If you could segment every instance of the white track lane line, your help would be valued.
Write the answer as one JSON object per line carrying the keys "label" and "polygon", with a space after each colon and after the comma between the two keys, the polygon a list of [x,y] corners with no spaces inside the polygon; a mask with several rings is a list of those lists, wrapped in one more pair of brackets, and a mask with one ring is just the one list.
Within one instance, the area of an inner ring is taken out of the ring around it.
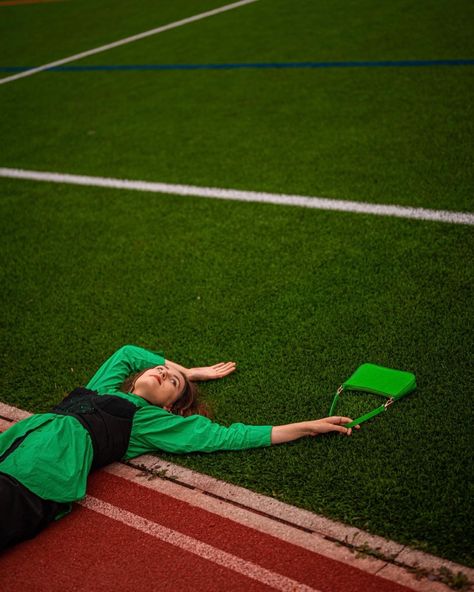
{"label": "white track lane line", "polygon": [[[450,592],[449,586],[425,579],[417,580],[408,569],[415,567],[434,573],[444,567],[454,573],[461,572],[474,583],[474,569],[411,548],[292,506],[245,489],[161,460],[157,457],[143,455],[132,459],[131,464],[113,463],[103,469],[109,473],[183,501],[285,541],[378,576],[405,586],[417,592]],[[405,565],[394,565],[370,556],[364,558],[354,554],[343,545],[331,542],[324,537],[377,549],[385,555],[391,555]],[[14,423],[31,416],[31,413],[0,402],[0,432],[5,431]],[[308,534],[277,523],[270,515],[268,518],[255,514],[255,510],[269,510],[269,504],[277,506],[270,511],[275,517],[313,528],[314,532]],[[159,479],[149,481],[135,471],[144,467],[154,470],[171,470],[173,477],[180,476],[177,482]],[[209,497],[205,493],[217,494],[220,499]],[[240,502],[240,508],[234,506],[233,502]]]}
{"label": "white track lane line", "polygon": [[47,69],[82,59],[86,57],[118,47],[175,28],[240,7],[257,1],[259,0],[241,0],[241,1],[230,4],[202,13],[150,30],[117,41],[103,46],[79,53],[69,57],[59,60],[7,77],[0,79],[0,84],[3,84],[38,73]]}
{"label": "white track lane line", "polygon": [[85,500],[78,503],[83,506],[161,540],[231,570],[253,579],[282,592],[318,592],[313,588],[253,563],[221,550],[189,536],[161,525],[91,496],[86,496]]}
{"label": "white track lane line", "polygon": [[379,204],[295,195],[278,194],[194,186],[142,181],[87,176],[6,168],[0,168],[0,177],[79,185],[141,191],[147,192],[251,202],[270,203],[272,204],[367,214],[470,225],[474,225],[474,214],[469,213]]}

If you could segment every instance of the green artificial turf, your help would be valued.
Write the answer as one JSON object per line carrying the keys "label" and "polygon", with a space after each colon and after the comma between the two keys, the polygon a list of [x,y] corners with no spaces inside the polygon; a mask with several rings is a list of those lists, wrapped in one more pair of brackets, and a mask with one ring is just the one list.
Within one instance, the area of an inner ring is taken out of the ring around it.
{"label": "green artificial turf", "polygon": [[118,41],[125,38],[216,8],[226,3],[218,0],[174,0],[170,1],[142,0],[138,3],[109,0],[65,0],[51,3],[10,6],[0,6],[0,37],[1,41],[0,66],[39,66]]}
{"label": "green artificial turf", "polygon": [[[419,388],[349,438],[334,434],[269,448],[235,453],[162,457],[446,558],[473,566],[471,393],[473,237],[471,227],[421,221],[0,179],[2,316],[0,400],[32,411],[44,412],[74,386],[85,383],[105,358],[126,342],[164,350],[168,358],[187,365],[237,360],[239,370],[227,379],[201,387],[219,423],[279,424],[326,416],[336,389],[361,363],[369,362],[415,372]],[[446,209],[472,211],[473,67],[366,68],[295,70],[49,72],[0,85],[0,166],[275,192]],[[90,58],[77,64],[203,63],[473,58],[470,2],[318,2],[263,1]],[[213,1],[143,2],[139,11],[134,4],[80,1],[0,8],[0,66],[38,65],[225,4]],[[336,413],[355,417],[381,403],[377,396],[355,393],[341,400]]]}
{"label": "green artificial turf", "polygon": [[[4,145],[1,164],[7,166],[286,193],[457,210],[471,210],[473,177],[472,138],[474,133],[471,101],[474,76],[472,67],[420,67],[412,68],[348,68],[320,70],[258,70],[232,71],[43,73],[1,87],[2,114],[0,130]],[[80,61],[88,63],[137,63],[282,60],[287,59],[375,59],[380,59],[462,57],[467,55],[459,50],[463,9],[449,17],[431,6],[418,9],[417,18],[432,24],[418,52],[400,2],[400,18],[390,36],[410,39],[411,51],[389,53],[389,48],[380,45],[380,22],[371,49],[354,51],[354,38],[370,47],[363,31],[363,19],[354,17],[353,36],[340,34],[339,53],[327,54],[328,47],[335,47],[335,32],[350,25],[340,15],[329,23],[334,10],[327,6],[321,24],[318,11],[297,11],[286,27],[284,3],[276,11],[264,1]],[[272,39],[282,38],[283,47],[290,47],[294,53],[278,52]],[[271,56],[257,42],[256,35],[273,48]],[[367,27],[377,14],[365,7]],[[317,29],[318,35],[310,36],[306,15]],[[452,50],[438,53],[438,39]],[[253,56],[242,54],[241,46],[252,48]],[[242,43],[239,30],[249,37],[249,43]],[[434,46],[430,57],[425,49],[428,42]],[[230,32],[226,47],[222,36]],[[357,5],[350,8],[360,15]],[[332,41],[324,38],[332,32]]]}
{"label": "green artificial turf", "polygon": [[473,177],[471,104],[466,99],[473,81],[473,69],[425,69],[370,69],[355,73],[351,70],[295,71],[167,72],[162,76],[154,72],[41,73],[36,80],[21,80],[1,88],[3,111],[0,133],[4,141],[2,166],[240,189],[245,189],[456,210],[471,210]]}
{"label": "green artificial turf", "polygon": [[404,0],[387,3],[368,0],[300,0],[296,5],[285,0],[260,0],[254,4],[207,19],[189,26],[172,30],[163,35],[147,38],[129,47],[117,48],[110,56],[98,54],[85,59],[82,64],[124,63],[129,64],[164,63],[209,63],[337,61],[396,60],[471,58],[474,43],[468,23],[474,19],[474,6],[466,0],[431,0],[415,3]]}

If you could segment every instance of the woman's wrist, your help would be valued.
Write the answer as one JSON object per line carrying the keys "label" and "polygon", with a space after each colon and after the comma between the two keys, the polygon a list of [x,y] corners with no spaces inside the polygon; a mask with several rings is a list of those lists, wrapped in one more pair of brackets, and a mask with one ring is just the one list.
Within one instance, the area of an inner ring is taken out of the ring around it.
{"label": "woman's wrist", "polygon": [[193,380],[190,376],[190,371],[191,373],[192,369],[188,369],[176,363],[166,359],[166,363],[170,366],[182,373],[188,380]]}
{"label": "woman's wrist", "polygon": [[271,444],[276,444],[288,442],[307,436],[312,435],[312,431],[309,426],[308,422],[300,422],[279,426],[275,426],[272,428],[271,439]]}
{"label": "woman's wrist", "polygon": [[191,368],[186,370],[186,375],[188,379],[188,380],[196,382],[201,380],[201,377],[199,373],[199,368]]}

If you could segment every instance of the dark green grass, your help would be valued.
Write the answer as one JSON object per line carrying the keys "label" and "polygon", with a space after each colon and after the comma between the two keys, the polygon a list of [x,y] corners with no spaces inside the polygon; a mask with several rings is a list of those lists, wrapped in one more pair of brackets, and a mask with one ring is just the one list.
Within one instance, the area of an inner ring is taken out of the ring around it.
{"label": "dark green grass", "polygon": [[[64,2],[0,7],[0,66],[39,66],[117,41],[124,38],[221,6],[220,0],[174,0],[170,1],[144,0],[137,2],[117,2],[113,0],[65,0]],[[2,72],[1,77],[8,76]]]}
{"label": "dark green grass", "polygon": [[[472,266],[468,266],[474,240],[470,227],[252,204],[244,204],[22,182],[2,181],[2,293],[3,327],[1,391],[4,402],[43,413],[69,389],[86,381],[105,358],[125,342],[165,350],[167,357],[185,364],[203,364],[226,360],[238,361],[238,372],[220,382],[204,385],[203,391],[221,423],[281,424],[326,416],[336,387],[365,361],[415,372],[419,388],[351,437],[330,435],[265,449],[232,453],[164,456],[168,459],[345,522],[468,565],[473,565],[469,538],[472,531],[472,413],[469,365],[472,360]],[[380,402],[378,397],[358,394],[344,397],[336,412],[354,416]]]}
{"label": "dark green grass", "polygon": [[[431,0],[415,3],[403,0],[383,4],[374,0],[301,0],[295,5],[284,0],[260,0],[255,3],[86,59],[79,63],[193,63],[250,61],[379,60],[473,58],[474,45],[470,25],[474,18],[474,4],[466,0]],[[50,4],[0,8],[0,35],[2,46],[0,64],[5,66],[38,65],[89,49],[230,3],[223,0],[176,0],[171,1],[141,0],[140,4],[109,1],[75,0]]]}
{"label": "dark green grass", "polygon": [[[472,97],[474,75],[472,67],[426,68],[359,68],[326,70],[270,71],[44,73],[0,87],[2,154],[2,166],[8,166],[227,187],[456,210],[472,210],[473,163],[472,154],[473,120]],[[283,1],[262,1],[78,62],[83,63],[157,63],[295,60],[422,59],[471,57],[473,49],[469,26],[472,3],[462,2],[389,3],[357,2],[300,2],[298,11]],[[14,64],[50,60],[213,7],[217,2],[184,2],[152,4],[137,10],[124,5],[112,10],[110,3],[69,2],[36,6],[29,13],[23,6],[5,12],[2,56],[19,50]],[[48,35],[48,42],[39,40],[35,35]],[[37,53],[49,49],[50,57]],[[52,19],[47,28],[41,19]]]}
{"label": "dark green grass", "polygon": [[0,87],[3,108],[0,132],[3,142],[2,166],[266,191],[457,210],[472,210],[472,138],[474,134],[472,103],[467,99],[474,79],[474,68],[410,69],[369,69],[364,70],[286,71],[48,73]]}
{"label": "dark green grass", "polygon": [[300,0],[296,5],[285,0],[261,0],[256,3],[194,24],[195,29],[183,27],[139,42],[128,48],[119,48],[110,55],[97,55],[87,59],[82,63],[123,63],[132,64],[155,63],[213,63],[294,61],[400,60],[464,58],[473,57],[474,45],[469,24],[474,18],[474,6],[466,0],[442,0],[413,3],[406,0],[384,3],[373,0]]}

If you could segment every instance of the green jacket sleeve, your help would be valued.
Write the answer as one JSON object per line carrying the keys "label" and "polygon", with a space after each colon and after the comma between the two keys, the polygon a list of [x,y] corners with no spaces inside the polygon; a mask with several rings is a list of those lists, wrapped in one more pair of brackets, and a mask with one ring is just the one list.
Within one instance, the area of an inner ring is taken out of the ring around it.
{"label": "green jacket sleeve", "polygon": [[131,436],[128,458],[141,453],[160,450],[175,453],[202,452],[211,452],[221,450],[239,450],[267,446],[271,446],[271,434],[272,426],[258,426],[235,423],[227,427],[218,424],[205,417],[198,415],[184,417],[172,414],[160,408],[149,406],[139,410],[135,415]]}
{"label": "green jacket sleeve", "polygon": [[118,350],[106,361],[101,366],[86,386],[88,389],[96,390],[101,394],[110,393],[118,390],[125,379],[130,375],[145,369],[164,364],[165,360],[161,353],[153,352],[137,346],[131,345],[125,345]]}

